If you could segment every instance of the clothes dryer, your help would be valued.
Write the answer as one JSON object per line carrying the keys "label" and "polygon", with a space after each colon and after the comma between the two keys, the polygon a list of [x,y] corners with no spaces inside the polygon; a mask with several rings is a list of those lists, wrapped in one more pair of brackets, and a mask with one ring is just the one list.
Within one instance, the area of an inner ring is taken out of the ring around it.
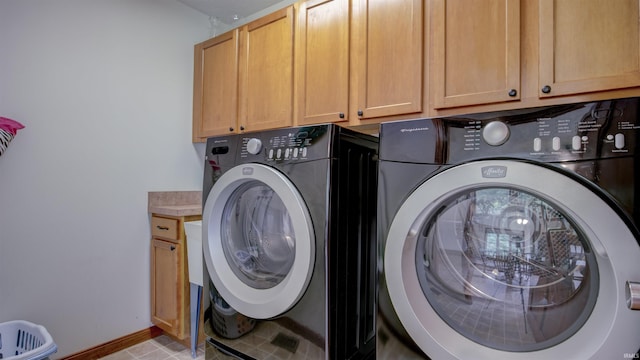
{"label": "clothes dryer", "polygon": [[635,358],[640,345],[640,314],[639,309],[640,253],[638,229],[640,218],[640,175],[640,99],[630,98],[486,114],[383,123],[380,128],[379,213],[381,279],[378,321],[378,357],[452,359],[611,359]]}
{"label": "clothes dryer", "polygon": [[203,247],[212,300],[206,315],[206,360],[223,355],[243,359],[361,359],[372,355],[375,349],[375,272],[377,168],[378,138],[328,124],[209,138],[207,142],[204,180]]}

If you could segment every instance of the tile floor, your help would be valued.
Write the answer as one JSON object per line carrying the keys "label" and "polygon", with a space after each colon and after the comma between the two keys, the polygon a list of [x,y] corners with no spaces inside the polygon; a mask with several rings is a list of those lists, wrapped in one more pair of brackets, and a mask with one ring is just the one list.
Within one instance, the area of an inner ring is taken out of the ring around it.
{"label": "tile floor", "polygon": [[[102,358],[100,359],[109,360],[193,360],[190,349],[177,342],[165,335],[162,335],[157,337],[135,345],[125,349]],[[196,360],[204,360],[204,344],[201,344],[197,350],[197,355]]]}

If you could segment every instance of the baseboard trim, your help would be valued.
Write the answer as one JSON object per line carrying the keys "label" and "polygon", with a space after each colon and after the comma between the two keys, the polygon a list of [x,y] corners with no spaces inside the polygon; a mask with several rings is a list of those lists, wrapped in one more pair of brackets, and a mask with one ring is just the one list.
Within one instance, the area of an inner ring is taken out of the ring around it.
{"label": "baseboard trim", "polygon": [[152,326],[152,327],[127,335],[102,344],[62,358],[62,360],[91,360],[100,358],[119,351],[129,347],[161,335],[164,332],[156,326]]}

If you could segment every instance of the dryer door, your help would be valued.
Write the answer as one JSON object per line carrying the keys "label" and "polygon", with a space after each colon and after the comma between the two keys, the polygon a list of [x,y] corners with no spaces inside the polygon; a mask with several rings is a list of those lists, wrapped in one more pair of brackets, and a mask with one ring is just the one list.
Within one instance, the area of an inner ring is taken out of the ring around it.
{"label": "dryer door", "polygon": [[299,192],[285,176],[273,168],[258,164],[247,164],[234,167],[222,175],[215,183],[205,203],[203,214],[203,247],[205,260],[211,280],[222,297],[237,311],[247,316],[258,319],[272,318],[285,312],[295,305],[306,289],[312,274],[315,256],[315,239],[309,212]]}
{"label": "dryer door", "polygon": [[640,281],[640,248],[630,229],[609,204],[582,184],[554,170],[529,163],[513,161],[478,161],[451,168],[427,180],[406,199],[392,222],[385,248],[384,266],[390,297],[401,322],[418,346],[429,356],[436,359],[508,359],[617,358],[632,356],[640,347],[640,312],[629,310],[626,300],[626,281]]}

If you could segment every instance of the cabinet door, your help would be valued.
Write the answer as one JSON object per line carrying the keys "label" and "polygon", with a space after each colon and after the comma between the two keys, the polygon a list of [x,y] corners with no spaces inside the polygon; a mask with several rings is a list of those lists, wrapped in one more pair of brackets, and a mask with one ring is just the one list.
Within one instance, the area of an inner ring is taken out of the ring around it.
{"label": "cabinet door", "polygon": [[240,130],[253,131],[288,126],[292,126],[293,86],[293,7],[291,6],[261,18],[241,28],[240,33],[240,67],[239,71],[240,83],[239,94],[240,98],[239,121]]}
{"label": "cabinet door", "polygon": [[433,61],[430,70],[431,89],[435,108],[443,108],[503,102],[520,99],[520,0],[488,0],[478,1],[456,0],[432,0],[431,5],[432,33],[432,51]]}
{"label": "cabinet door", "polygon": [[640,29],[638,0],[540,0],[539,9],[539,44],[540,48],[539,85],[539,97],[546,97],[616,89],[636,86],[640,86],[640,50],[639,37]]}
{"label": "cabinet door", "polygon": [[184,325],[181,320],[182,318],[181,310],[184,306],[180,292],[184,285],[181,275],[180,268],[182,267],[181,260],[181,249],[179,244],[154,238],[151,242],[151,314],[152,322],[168,333],[180,339],[184,339]]}
{"label": "cabinet door", "polygon": [[236,29],[196,45],[194,57],[194,93],[193,116],[193,141],[201,141],[207,137],[236,132],[238,96],[237,90],[238,78],[238,30]]}
{"label": "cabinet door", "polygon": [[298,3],[295,52],[296,72],[295,84],[296,88],[294,105],[297,124],[304,124],[347,121],[349,105],[349,26],[350,0],[311,0]]}
{"label": "cabinet door", "polygon": [[351,105],[352,117],[363,119],[421,112],[423,95],[423,0],[353,0],[352,57],[352,83],[353,89]]}

